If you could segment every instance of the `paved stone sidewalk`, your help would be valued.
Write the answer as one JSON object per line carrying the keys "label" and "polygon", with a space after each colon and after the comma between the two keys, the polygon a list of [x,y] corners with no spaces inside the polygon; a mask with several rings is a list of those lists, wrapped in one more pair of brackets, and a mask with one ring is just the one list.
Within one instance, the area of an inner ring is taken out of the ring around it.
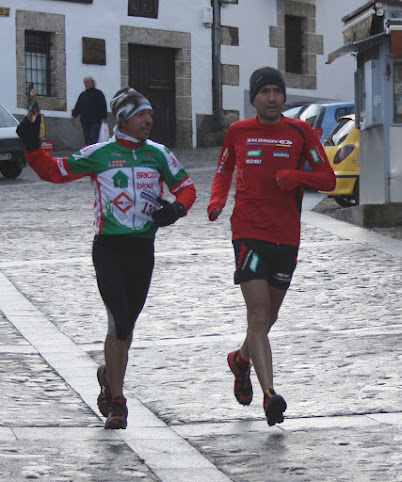
{"label": "paved stone sidewalk", "polygon": [[323,198],[317,193],[306,193],[299,264],[278,321],[271,334],[277,387],[289,404],[285,423],[268,429],[262,410],[262,398],[254,372],[255,399],[250,407],[239,407],[233,396],[233,378],[226,365],[226,353],[240,345],[245,329],[245,311],[238,288],[232,285],[233,263],[229,221],[232,199],[217,223],[208,223],[205,210],[218,149],[202,149],[176,153],[196,182],[199,199],[186,218],[158,233],[156,265],[149,298],[138,322],[128,369],[126,387],[130,402],[128,431],[106,432],[96,408],[96,365],[101,362],[105,323],[104,310],[98,294],[91,261],[92,191],[85,179],[62,187],[39,182],[29,170],[15,183],[0,181],[1,210],[0,229],[0,360],[3,415],[0,427],[0,477],[9,480],[100,480],[267,481],[402,480],[401,435],[401,388],[400,377],[402,356],[401,241],[349,225],[310,210]]}

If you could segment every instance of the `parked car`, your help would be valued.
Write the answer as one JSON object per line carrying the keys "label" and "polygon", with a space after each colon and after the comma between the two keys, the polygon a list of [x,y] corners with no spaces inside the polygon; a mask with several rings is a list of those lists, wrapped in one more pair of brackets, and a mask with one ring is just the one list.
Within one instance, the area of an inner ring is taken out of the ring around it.
{"label": "parked car", "polygon": [[17,178],[21,173],[23,168],[26,164],[24,153],[25,150],[24,145],[16,132],[16,128],[19,122],[5,107],[0,104],[0,171],[3,176],[7,178]]}
{"label": "parked car", "polygon": [[301,113],[309,104],[304,104],[302,105],[297,105],[290,107],[283,111],[282,112],[283,115],[290,118],[299,118],[299,117]]}
{"label": "parked car", "polygon": [[329,135],[338,122],[339,118],[348,115],[355,113],[355,106],[353,102],[332,102],[328,103],[316,103],[310,104],[303,110],[299,113],[298,118],[307,121],[317,133],[322,144]]}
{"label": "parked car", "polygon": [[[308,122],[316,132],[322,144],[324,144],[325,140],[337,124],[339,118],[345,115],[352,114],[355,112],[355,107],[353,102],[329,102],[325,103],[315,103],[305,104],[301,106],[292,107],[287,110],[283,111],[283,115],[289,117],[298,118]],[[305,171],[311,172],[311,167],[306,160],[304,167]]]}
{"label": "parked car", "polygon": [[333,198],[341,207],[349,207],[359,204],[359,165],[360,161],[359,152],[359,132],[355,125],[355,115],[348,115],[340,118],[338,123],[329,136],[324,145],[324,149],[336,176],[336,188],[332,191],[323,193]]}

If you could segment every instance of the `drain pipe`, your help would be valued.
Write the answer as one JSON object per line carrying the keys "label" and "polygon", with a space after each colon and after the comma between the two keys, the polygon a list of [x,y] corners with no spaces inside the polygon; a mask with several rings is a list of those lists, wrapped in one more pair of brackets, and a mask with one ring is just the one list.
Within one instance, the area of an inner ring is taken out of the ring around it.
{"label": "drain pipe", "polygon": [[220,9],[219,0],[213,0],[213,18],[212,41],[213,78],[213,109],[216,129],[219,131],[222,127],[221,110],[221,83],[220,60]]}

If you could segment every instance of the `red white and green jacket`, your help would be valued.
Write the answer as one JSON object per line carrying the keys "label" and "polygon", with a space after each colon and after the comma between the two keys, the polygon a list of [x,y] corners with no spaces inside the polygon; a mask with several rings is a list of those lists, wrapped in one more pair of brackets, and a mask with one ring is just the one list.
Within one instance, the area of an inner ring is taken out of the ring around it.
{"label": "red white and green jacket", "polygon": [[195,201],[196,195],[194,184],[177,159],[164,145],[148,140],[141,142],[128,137],[116,130],[115,135],[107,141],[86,147],[74,154],[63,158],[53,158],[42,148],[25,153],[29,164],[43,180],[55,183],[69,182],[86,176],[90,176],[95,196],[94,212],[95,218],[93,227],[96,234],[113,235],[124,234],[150,238],[155,236],[157,228],[152,219],[152,213],[160,207],[155,200],[156,196],[163,197],[163,181],[167,184],[170,191],[185,207],[187,212]]}

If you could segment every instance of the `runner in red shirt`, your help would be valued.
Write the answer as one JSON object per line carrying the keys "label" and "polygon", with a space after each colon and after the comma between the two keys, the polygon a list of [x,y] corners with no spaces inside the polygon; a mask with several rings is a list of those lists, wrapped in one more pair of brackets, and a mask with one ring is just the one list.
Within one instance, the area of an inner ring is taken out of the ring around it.
{"label": "runner in red shirt", "polygon": [[[264,409],[269,426],[282,422],[286,404],[284,398],[274,391],[271,349],[268,334],[275,321],[295,269],[300,238],[300,217],[304,186],[331,192],[337,181],[318,137],[307,122],[285,117],[281,114],[286,98],[285,82],[279,70],[269,67],[264,67],[255,71],[250,78],[250,101],[256,107],[257,117],[235,122],[229,127],[222,148],[212,186],[208,210],[209,220],[216,221],[226,203],[234,171],[236,167],[235,204],[231,218],[232,236],[236,260],[235,283],[240,285],[247,309],[248,333],[241,348],[228,355],[228,364],[235,377],[234,394],[241,405],[251,404],[253,392],[250,377],[251,362],[254,367],[264,394]],[[305,159],[311,164],[312,172],[304,171]]]}

